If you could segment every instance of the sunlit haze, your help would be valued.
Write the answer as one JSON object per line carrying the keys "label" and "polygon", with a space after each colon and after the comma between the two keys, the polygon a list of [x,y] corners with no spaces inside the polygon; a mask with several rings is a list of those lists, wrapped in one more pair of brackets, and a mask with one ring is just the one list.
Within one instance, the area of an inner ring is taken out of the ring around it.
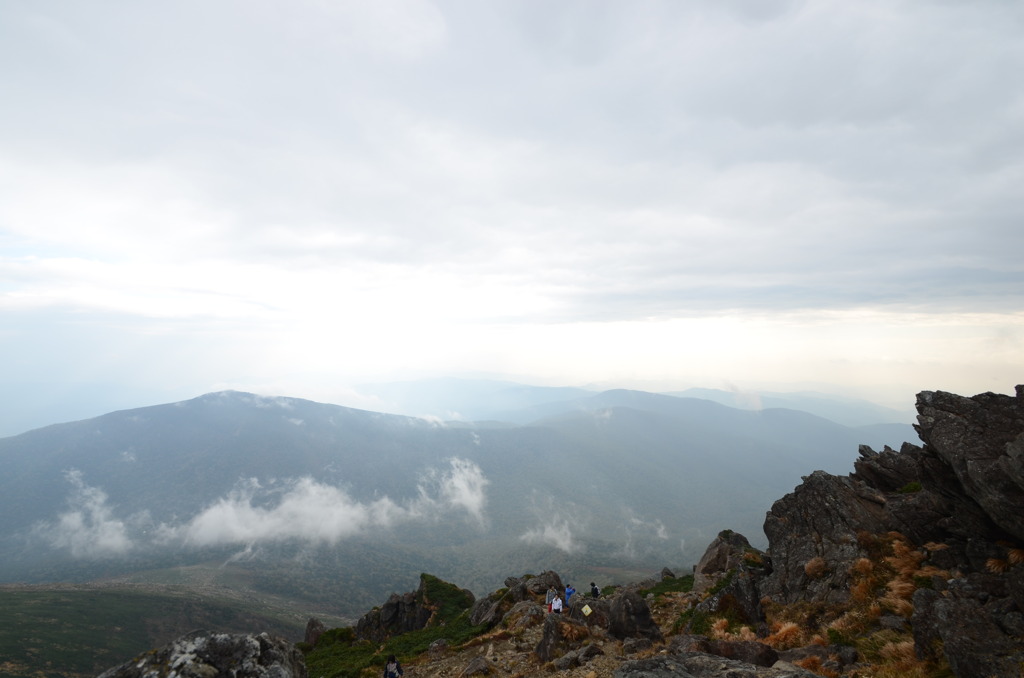
{"label": "sunlit haze", "polygon": [[458,1],[74,2],[0,3],[0,435],[125,408],[175,401],[226,388],[374,409],[358,384],[449,375],[504,379],[532,384],[674,391],[690,387],[824,391],[909,410],[918,391],[1007,392],[1024,380],[1024,4],[1000,2],[494,2]]}

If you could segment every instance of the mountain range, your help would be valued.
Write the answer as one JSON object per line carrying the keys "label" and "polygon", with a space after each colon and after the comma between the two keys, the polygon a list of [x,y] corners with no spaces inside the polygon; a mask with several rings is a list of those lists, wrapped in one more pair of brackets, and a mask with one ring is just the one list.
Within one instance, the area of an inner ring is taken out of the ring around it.
{"label": "mountain range", "polygon": [[[453,401],[437,410],[460,414],[457,421],[372,412],[292,398],[223,391],[176,403],[121,411],[86,420],[49,426],[0,440],[0,547],[4,551],[0,582],[144,580],[182,569],[239,574],[249,587],[306,602],[313,609],[343,615],[358,614],[427,570],[479,592],[497,588],[494,578],[510,571],[556,569],[578,581],[610,568],[689,567],[719,530],[732,528],[757,538],[768,507],[812,471],[849,472],[861,443],[879,448],[917,439],[913,428],[904,422],[852,427],[794,408],[738,409],[708,399],[622,390],[595,393],[573,389],[547,389],[490,382],[478,384],[474,410]],[[466,420],[465,413],[489,414],[478,421]]]}

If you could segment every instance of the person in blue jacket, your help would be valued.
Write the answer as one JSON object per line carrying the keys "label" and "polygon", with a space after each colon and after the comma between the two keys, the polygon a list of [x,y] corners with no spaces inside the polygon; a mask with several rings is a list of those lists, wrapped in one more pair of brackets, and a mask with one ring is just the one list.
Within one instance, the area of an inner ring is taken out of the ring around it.
{"label": "person in blue jacket", "polygon": [[565,590],[565,604],[568,605],[571,597],[576,591],[571,585],[572,584],[567,584]]}

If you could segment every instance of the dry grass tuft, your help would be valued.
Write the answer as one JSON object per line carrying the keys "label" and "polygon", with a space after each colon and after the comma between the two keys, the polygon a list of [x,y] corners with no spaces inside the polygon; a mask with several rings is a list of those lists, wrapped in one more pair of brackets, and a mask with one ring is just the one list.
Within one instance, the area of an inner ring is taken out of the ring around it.
{"label": "dry grass tuft", "polygon": [[937,542],[928,542],[923,545],[924,549],[930,552],[941,551],[949,548],[948,544]]}
{"label": "dry grass tuft", "polygon": [[1008,553],[1008,560],[1011,564],[1015,565],[1024,563],[1024,548],[1011,548]]}
{"label": "dry grass tuft", "polygon": [[913,582],[903,579],[896,578],[890,581],[886,586],[888,592],[888,596],[909,600],[912,596],[916,588]]}
{"label": "dry grass tuft", "polygon": [[889,662],[908,663],[915,663],[917,659],[913,640],[904,640],[902,641],[888,643],[879,650],[880,656]]}
{"label": "dry grass tuft", "polygon": [[755,642],[759,640],[754,630],[749,627],[744,625],[739,630],[736,635],[737,635],[738,640],[748,642]]}
{"label": "dry grass tuft", "polygon": [[809,656],[803,659],[795,661],[794,664],[804,669],[828,678],[837,678],[841,675],[837,672],[824,666],[821,659],[816,656]]}
{"label": "dry grass tuft", "polygon": [[911,547],[906,541],[898,540],[892,543],[893,555],[885,559],[888,564],[900,575],[906,577],[911,577],[919,569],[921,562],[925,559],[925,554]]}
{"label": "dry grass tuft", "polygon": [[718,639],[728,639],[732,636],[729,632],[729,620],[721,617],[713,622],[711,630],[711,637]]}
{"label": "dry grass tuft", "polygon": [[872,599],[874,595],[876,584],[872,579],[865,578],[859,580],[851,586],[850,592],[852,601],[856,603],[865,603]]}
{"label": "dry grass tuft", "polygon": [[1007,560],[994,558],[986,559],[986,568],[989,572],[998,574],[1005,573],[1009,568],[1009,563]]}
{"label": "dry grass tuft", "polygon": [[851,565],[850,572],[853,575],[867,576],[873,572],[875,566],[870,559],[862,557],[857,560]]}
{"label": "dry grass tuft", "polygon": [[912,615],[914,610],[913,605],[909,600],[902,598],[887,595],[880,599],[880,603],[883,607],[888,609],[894,614],[909,619]]}
{"label": "dry grass tuft", "polygon": [[584,626],[562,622],[559,625],[559,632],[562,638],[572,641],[577,641],[581,640],[589,635],[588,629]]}
{"label": "dry grass tuft", "polygon": [[790,649],[801,645],[803,633],[799,625],[793,622],[784,622],[782,623],[777,623],[773,629],[773,633],[766,637],[763,642],[768,645],[776,649]]}
{"label": "dry grass tuft", "polygon": [[813,579],[817,579],[827,574],[828,568],[826,561],[821,556],[817,556],[808,561],[804,566],[804,571],[807,577]]}

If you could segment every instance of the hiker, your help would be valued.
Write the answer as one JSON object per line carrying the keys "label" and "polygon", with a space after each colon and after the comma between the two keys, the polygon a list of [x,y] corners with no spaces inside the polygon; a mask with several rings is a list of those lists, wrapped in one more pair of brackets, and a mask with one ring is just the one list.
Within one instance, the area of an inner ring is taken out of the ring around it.
{"label": "hiker", "polygon": [[565,590],[565,599],[564,601],[566,606],[568,606],[570,602],[571,596],[577,591],[570,585],[572,584],[567,584]]}
{"label": "hiker", "polygon": [[591,593],[592,597],[596,599],[600,597],[600,590],[594,582],[590,582],[591,589]]}
{"label": "hiker", "polygon": [[383,678],[398,678],[404,674],[404,671],[394,655],[389,655],[388,659],[384,667]]}
{"label": "hiker", "polygon": [[557,593],[552,601],[551,612],[555,614],[561,614],[563,606],[563,603],[561,598]]}
{"label": "hiker", "polygon": [[557,596],[557,592],[552,584],[549,588],[546,594],[545,603],[546,604],[548,613],[552,613],[552,605],[553,599]]}

